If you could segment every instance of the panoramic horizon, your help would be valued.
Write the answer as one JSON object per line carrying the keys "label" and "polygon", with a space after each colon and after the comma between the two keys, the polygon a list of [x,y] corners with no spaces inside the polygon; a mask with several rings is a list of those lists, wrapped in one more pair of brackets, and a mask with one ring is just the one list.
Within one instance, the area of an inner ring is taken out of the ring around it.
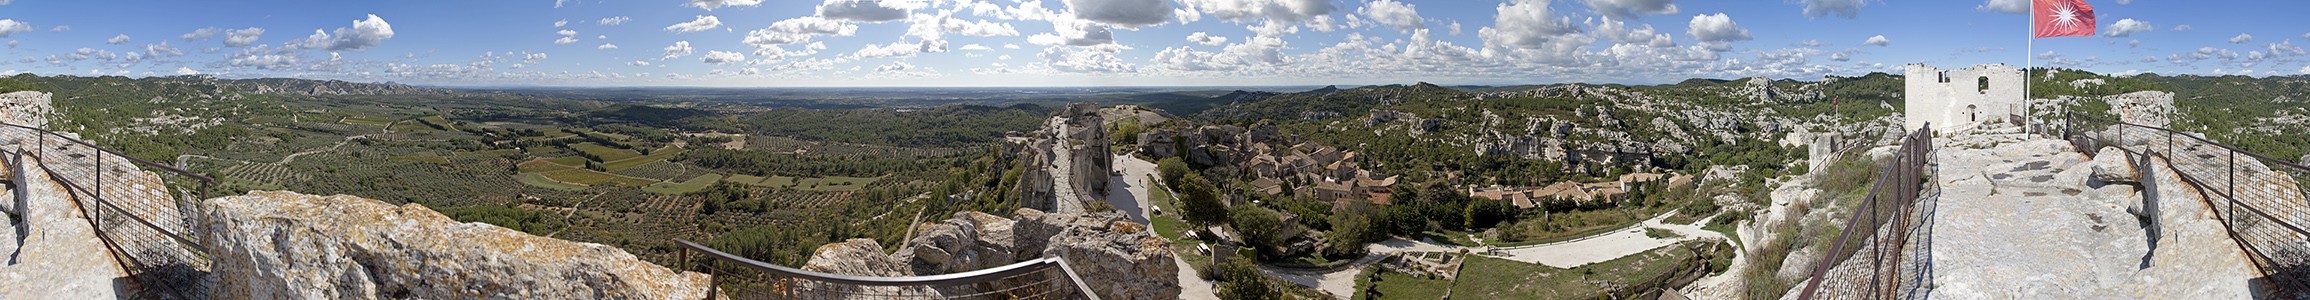
{"label": "panoramic horizon", "polygon": [[1604,84],[1664,84],[1691,78],[1761,77],[1802,79],[1898,72],[1900,64],[1921,63],[1946,67],[1979,64],[2072,68],[2120,76],[2140,73],[2271,76],[2310,74],[2310,62],[2292,40],[2310,35],[2283,12],[2301,11],[2302,3],[2255,3],[2250,6],[2158,1],[2094,1],[2098,32],[2090,37],[2029,40],[2025,0],[1882,2],[1832,0],[1744,3],[1626,0],[1457,2],[1423,1],[1148,0],[1144,1],[793,1],[715,0],[627,2],[557,1],[454,3],[155,2],[124,5],[107,2],[22,0],[0,2],[0,38],[8,41],[0,74],[161,76],[207,74],[225,78],[303,78],[461,87],[673,86],[678,87],[874,87],[1303,86],[1432,83],[1443,85]]}

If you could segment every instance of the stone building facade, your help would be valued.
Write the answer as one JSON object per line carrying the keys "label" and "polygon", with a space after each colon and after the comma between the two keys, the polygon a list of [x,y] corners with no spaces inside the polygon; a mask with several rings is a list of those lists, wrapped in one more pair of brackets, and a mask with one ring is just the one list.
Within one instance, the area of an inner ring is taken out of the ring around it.
{"label": "stone building facade", "polygon": [[2024,85],[2024,73],[2018,68],[2001,64],[1983,64],[1961,69],[1945,70],[1922,64],[1905,65],[1905,128],[1914,130],[1930,122],[1937,129],[1954,128],[1962,124],[2010,122],[2011,117],[2025,114]]}

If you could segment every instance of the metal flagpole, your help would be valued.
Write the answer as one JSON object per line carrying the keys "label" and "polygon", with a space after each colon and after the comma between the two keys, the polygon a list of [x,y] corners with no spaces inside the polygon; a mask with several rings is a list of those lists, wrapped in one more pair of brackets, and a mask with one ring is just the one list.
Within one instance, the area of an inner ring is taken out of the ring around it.
{"label": "metal flagpole", "polygon": [[2030,129],[2027,123],[2035,122],[2034,107],[2031,87],[2035,77],[2029,73],[2029,69],[2034,67],[2034,44],[2035,36],[2034,27],[2035,23],[2034,18],[2036,13],[2035,9],[2037,0],[2032,0],[2030,12],[2026,14],[2024,19],[2027,24],[2028,31],[2026,35],[2027,41],[2025,48],[2025,57],[2024,80],[2023,101],[2025,114],[2029,116],[2022,126],[2025,133]]}

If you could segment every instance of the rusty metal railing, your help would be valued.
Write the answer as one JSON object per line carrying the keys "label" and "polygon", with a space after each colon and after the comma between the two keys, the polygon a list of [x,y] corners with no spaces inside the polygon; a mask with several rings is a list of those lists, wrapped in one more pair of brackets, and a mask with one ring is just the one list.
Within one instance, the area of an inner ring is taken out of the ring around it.
{"label": "rusty metal railing", "polygon": [[[38,169],[65,188],[80,213],[87,216],[91,226],[122,268],[130,271],[138,298],[200,299],[206,296],[197,283],[207,272],[210,262],[201,242],[186,237],[195,215],[190,208],[200,199],[205,199],[213,178],[174,166],[153,162],[101,147],[74,137],[41,128],[0,122],[0,130],[25,134],[35,145],[18,153],[39,159]],[[148,168],[160,170],[169,177],[193,179],[198,182],[197,190],[179,195],[173,192],[165,177],[158,182],[145,182],[143,176],[121,176]],[[157,195],[140,195],[136,193],[156,190]]]}
{"label": "rusty metal railing", "polygon": [[2204,196],[2201,200],[2219,216],[2230,236],[2277,291],[2300,296],[2310,293],[2310,230],[2304,230],[2310,222],[2310,196],[2303,193],[2310,188],[2310,167],[2221,144],[2196,134],[2073,113],[2066,116],[2068,127],[2062,136],[2076,145],[2078,150],[2090,153],[2104,146],[2113,147],[2132,156],[2165,158],[2166,165],[2193,190]]}
{"label": "rusty metal railing", "polygon": [[[1871,276],[1866,286],[1849,293],[1862,293],[1867,298],[1886,298],[1887,293],[1899,289],[1905,276],[1899,275],[1901,263],[1906,259],[1901,251],[1907,244],[1911,212],[1922,193],[1921,180],[1925,179],[1926,166],[1931,159],[1933,136],[1929,123],[1904,137],[1899,150],[1879,172],[1870,192],[1854,210],[1836,241],[1816,265],[1798,299],[1813,299],[1832,268],[1858,255],[1859,248],[1847,249],[1853,243],[1871,243],[1867,273]],[[1858,240],[1854,240],[1856,232],[1861,232]]]}
{"label": "rusty metal railing", "polygon": [[[750,259],[718,250],[676,237],[675,242],[683,248],[675,265],[710,274],[713,281],[707,294],[716,297],[724,295],[741,299],[1092,299],[1099,299],[1061,257],[1047,257],[973,271],[937,275],[898,277],[860,276],[817,272],[786,267]],[[689,255],[693,250],[711,259],[696,263],[689,262]]]}

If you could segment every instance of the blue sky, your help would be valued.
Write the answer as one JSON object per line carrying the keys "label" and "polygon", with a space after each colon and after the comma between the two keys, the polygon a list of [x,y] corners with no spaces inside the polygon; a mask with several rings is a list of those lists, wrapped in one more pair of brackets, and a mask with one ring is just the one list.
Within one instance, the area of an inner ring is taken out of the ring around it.
{"label": "blue sky", "polygon": [[1135,86],[1385,84],[1425,81],[1448,84],[1669,83],[1689,78],[1797,78],[1889,72],[1908,62],[1952,66],[1986,63],[2071,67],[2106,73],[2293,75],[2310,73],[2310,55],[2295,43],[2310,43],[2310,23],[2295,19],[2310,1],[2087,1],[2097,8],[2100,36],[2039,39],[2030,50],[2023,0],[1937,1],[1802,0],[1788,1],[1570,0],[1444,1],[1402,0],[1000,0],[298,1],[158,1],[0,0],[0,73],[151,76],[210,74],[227,78],[287,77],[460,86]]}

